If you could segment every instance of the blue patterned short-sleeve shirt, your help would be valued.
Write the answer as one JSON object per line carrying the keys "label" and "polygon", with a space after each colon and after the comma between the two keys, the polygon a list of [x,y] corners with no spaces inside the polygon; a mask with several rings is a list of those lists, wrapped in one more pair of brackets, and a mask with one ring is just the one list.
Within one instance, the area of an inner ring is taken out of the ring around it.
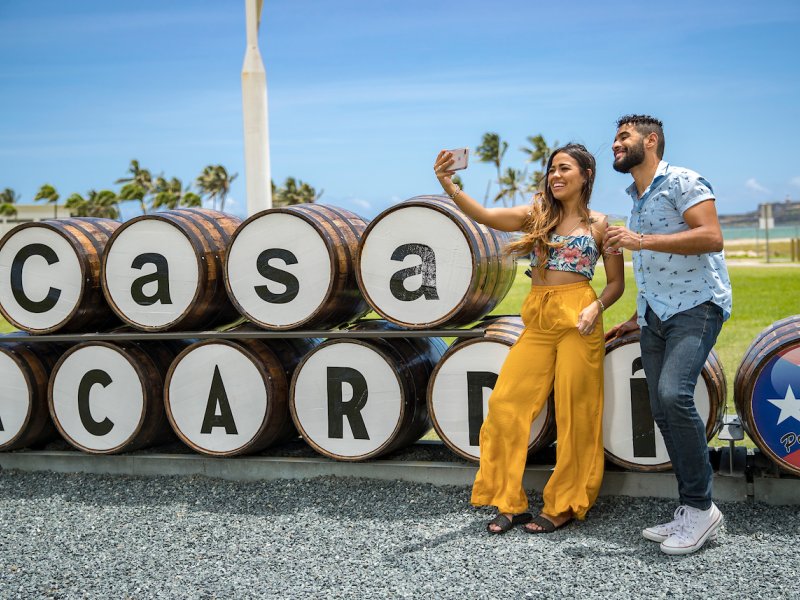
{"label": "blue patterned short-sleeve shirt", "polygon": [[[686,255],[644,250],[633,252],[633,265],[638,290],[637,305],[639,326],[645,326],[644,315],[647,304],[662,321],[709,300],[721,307],[725,319],[729,318],[732,306],[732,291],[723,252]],[[668,234],[689,230],[682,213],[703,201],[715,199],[710,184],[698,174],[688,169],[672,166],[661,160],[652,182],[639,199],[635,183],[626,190],[634,201],[629,228],[637,233],[652,234]]]}

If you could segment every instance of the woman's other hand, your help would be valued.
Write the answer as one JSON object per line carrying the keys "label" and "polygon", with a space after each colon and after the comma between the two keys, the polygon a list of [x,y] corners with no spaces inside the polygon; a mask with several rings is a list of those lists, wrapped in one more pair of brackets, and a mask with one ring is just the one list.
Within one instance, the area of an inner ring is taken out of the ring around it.
{"label": "woman's other hand", "polygon": [[582,310],[578,316],[577,329],[581,335],[590,335],[594,330],[601,311],[598,301],[594,301]]}

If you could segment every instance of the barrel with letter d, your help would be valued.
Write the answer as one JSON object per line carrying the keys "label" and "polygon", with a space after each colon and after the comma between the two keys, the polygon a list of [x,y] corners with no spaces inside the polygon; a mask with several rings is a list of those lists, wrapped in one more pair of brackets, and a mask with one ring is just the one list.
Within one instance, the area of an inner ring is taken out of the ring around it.
{"label": "barrel with letter d", "polygon": [[167,368],[184,344],[180,341],[168,342],[149,341],[143,342],[119,342],[111,343],[96,341],[79,344],[67,351],[55,366],[49,384],[49,408],[52,419],[64,438],[77,448],[91,454],[112,454],[129,451],[175,440],[164,412],[163,395],[163,383]]}
{"label": "barrel with letter d", "polygon": [[426,387],[434,366],[446,349],[446,344],[439,338],[383,337],[387,332],[397,332],[399,328],[384,321],[368,321],[356,324],[353,328],[377,336],[360,339],[332,339],[322,343],[304,358],[292,378],[290,407],[295,425],[306,442],[323,455],[343,461],[359,461],[379,456],[414,442],[430,429],[426,400]]}
{"label": "barrel with letter d", "polygon": [[[480,429],[489,408],[489,397],[511,346],[517,341],[524,328],[521,318],[517,316],[508,316],[487,319],[474,327],[486,330],[483,338],[459,340],[450,347],[435,368],[428,389],[428,407],[434,427],[441,440],[454,452],[465,459],[477,462],[480,458],[479,439]],[[555,441],[555,414],[552,394],[545,406],[531,425],[529,441],[529,454],[533,454]]]}
{"label": "barrel with letter d", "polygon": [[358,215],[337,207],[313,204],[304,204],[266,210],[247,219],[232,236],[225,263],[225,280],[231,299],[241,313],[255,323],[267,329],[282,330],[297,328],[333,328],[353,321],[365,315],[370,310],[358,287],[355,275],[355,260],[360,239],[367,223]]}
{"label": "barrel with letter d", "polygon": [[170,423],[183,442],[198,452],[212,456],[232,456],[253,453],[298,435],[289,413],[289,382],[298,363],[319,341],[311,339],[208,340],[192,345],[181,353],[170,367],[166,383],[165,405]]}
{"label": "barrel with letter d", "polygon": [[0,311],[7,320],[19,329],[36,334],[77,331],[88,328],[97,331],[119,322],[105,301],[101,287],[101,263],[108,240],[121,223],[110,219],[88,218],[72,218],[22,224],[9,231],[0,241]]}
{"label": "barrel with letter d", "polygon": [[771,461],[783,470],[800,476],[800,314],[776,322],[760,332],[748,349],[737,371],[734,384],[734,396],[736,409],[745,430],[756,445]]}
{"label": "barrel with letter d", "polygon": [[127,222],[118,229],[109,241],[103,262],[102,280],[103,290],[112,309],[129,325],[142,331],[160,331],[170,329],[190,329],[233,321],[239,315],[228,298],[224,283],[223,265],[230,238],[241,221],[238,217],[207,209],[179,209],[140,216]]}
{"label": "barrel with letter d", "polygon": [[516,259],[503,251],[510,238],[508,234],[491,229],[472,220],[461,212],[453,202],[444,196],[417,196],[381,212],[369,225],[360,243],[357,272],[359,285],[371,306],[384,318],[407,328],[430,328],[444,325],[457,326],[471,323],[490,313],[509,291],[516,274]]}
{"label": "barrel with letter d", "polygon": [[[672,468],[663,438],[653,418],[650,406],[648,386],[642,364],[638,332],[607,342],[604,366],[604,399],[603,434],[606,457],[612,462],[627,469],[637,471],[663,471]],[[695,389],[695,404],[700,417],[706,425],[706,438],[710,441],[721,427],[725,407],[727,384],[725,375],[716,353],[712,350],[702,370]]]}
{"label": "barrel with letter d", "polygon": [[0,336],[0,450],[13,450],[47,442],[59,436],[50,418],[47,399],[47,392],[50,373],[66,346],[48,343],[2,342],[4,337]]}

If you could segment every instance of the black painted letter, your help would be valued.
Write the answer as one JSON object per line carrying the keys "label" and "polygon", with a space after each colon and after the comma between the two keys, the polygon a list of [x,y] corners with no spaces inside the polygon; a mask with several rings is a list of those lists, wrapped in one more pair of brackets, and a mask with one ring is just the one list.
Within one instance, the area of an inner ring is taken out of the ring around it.
{"label": "black painted letter", "polygon": [[[211,434],[214,427],[224,427],[226,434],[236,435],[238,433],[230,406],[226,391],[220,374],[219,367],[215,365],[210,392],[204,417],[201,429],[201,433],[206,434]],[[217,406],[219,406],[219,414],[217,414]]]}
{"label": "black painted letter", "polygon": [[19,250],[12,262],[10,277],[11,290],[16,301],[25,310],[34,313],[45,313],[54,307],[60,296],[61,290],[51,287],[44,299],[37,301],[32,300],[24,293],[22,272],[24,265],[28,258],[35,255],[43,257],[49,265],[60,262],[54,250],[47,245],[37,243],[26,246]]}
{"label": "black painted letter", "polygon": [[299,292],[299,283],[296,277],[290,273],[279,269],[269,264],[270,259],[278,259],[283,261],[285,265],[297,264],[298,260],[294,254],[288,250],[277,248],[272,248],[262,251],[257,259],[256,267],[260,275],[267,279],[283,284],[287,289],[281,293],[272,293],[266,285],[256,286],[254,288],[258,296],[266,302],[277,304],[284,304],[290,302],[296,298]]}
{"label": "black painted letter", "polygon": [[472,446],[479,446],[479,439],[480,429],[484,420],[483,407],[483,388],[493,389],[496,383],[498,377],[498,373],[488,372],[475,372],[467,371],[467,378],[468,421],[469,443]]}
{"label": "black painted letter", "polygon": [[[421,261],[420,265],[399,270],[390,278],[390,290],[393,296],[401,301],[413,301],[422,296],[427,300],[438,300],[439,298],[436,286],[436,262],[434,250],[425,244],[405,244],[396,248],[391,257],[391,260],[402,262],[408,255],[415,255],[420,257]],[[422,274],[422,284],[416,290],[410,291],[405,288],[404,281],[410,277]]]}
{"label": "black painted letter", "polygon": [[113,382],[108,373],[102,370],[94,369],[87,372],[80,381],[78,393],[78,401],[79,415],[84,428],[90,433],[97,436],[102,436],[107,434],[114,428],[114,424],[107,416],[101,421],[96,421],[93,417],[91,413],[89,401],[91,388],[96,384],[106,387]]}
{"label": "black painted letter", "polygon": [[[367,403],[368,394],[367,383],[363,375],[357,370],[347,367],[327,367],[328,422],[328,438],[343,439],[343,422],[346,415],[355,439],[370,439],[360,412]],[[349,384],[353,391],[352,399],[346,402],[343,401],[343,387],[345,383]]]}
{"label": "black painted letter", "polygon": [[[634,457],[656,457],[656,450],[655,426],[650,403],[648,386],[645,378],[630,378],[633,453]],[[632,375],[643,369],[640,356],[632,363]]]}
{"label": "black painted letter", "polygon": [[[136,303],[142,306],[149,306],[159,302],[162,304],[172,304],[169,289],[169,268],[167,259],[163,255],[156,253],[144,253],[136,257],[131,264],[131,268],[137,269],[141,270],[145,264],[153,264],[156,268],[155,272],[138,278],[131,284],[131,296]],[[145,285],[153,282],[157,282],[157,290],[153,295],[149,296],[145,294],[143,289]]]}

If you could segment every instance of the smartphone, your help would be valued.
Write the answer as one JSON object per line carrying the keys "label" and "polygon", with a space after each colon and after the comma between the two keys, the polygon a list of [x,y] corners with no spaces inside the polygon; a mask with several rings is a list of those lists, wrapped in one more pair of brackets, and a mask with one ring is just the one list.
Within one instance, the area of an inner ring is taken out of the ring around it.
{"label": "smartphone", "polygon": [[454,163],[449,169],[454,171],[467,169],[468,165],[469,148],[460,148],[448,150],[453,156]]}

